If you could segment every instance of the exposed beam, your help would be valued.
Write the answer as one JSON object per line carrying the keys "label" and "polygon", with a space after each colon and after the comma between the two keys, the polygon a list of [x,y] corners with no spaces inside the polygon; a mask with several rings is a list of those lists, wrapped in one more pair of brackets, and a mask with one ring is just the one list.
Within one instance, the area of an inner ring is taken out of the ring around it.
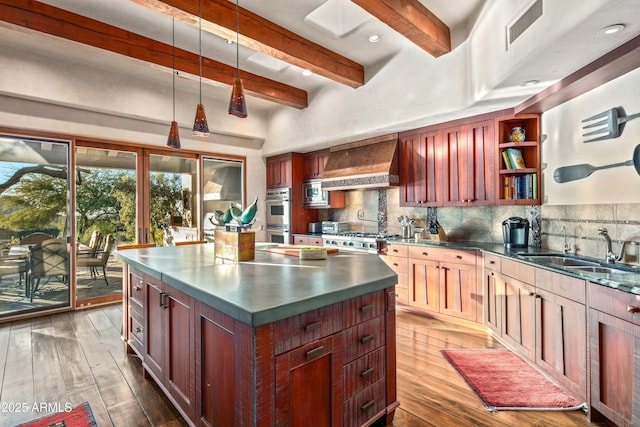
{"label": "exposed beam", "polygon": [[[102,49],[146,62],[170,68],[172,67],[172,46],[136,34],[101,22],[32,0],[0,0],[0,19],[8,23],[72,41]],[[240,73],[246,93],[256,97],[288,106],[302,109],[309,105],[306,91],[241,70]],[[202,61],[202,72],[204,78],[231,85],[236,72],[236,68],[203,56]],[[199,58],[197,54],[175,48],[175,69],[198,77],[199,74]]]}
{"label": "exposed beam", "polygon": [[[314,73],[354,88],[364,85],[364,70],[363,66],[345,57],[325,48],[267,20],[245,9],[239,8],[240,44],[262,53],[311,71]],[[204,1],[202,5],[202,29],[221,37],[235,39],[236,23],[236,7],[231,1]],[[194,26],[198,26],[198,2],[191,0],[132,0],[146,7],[174,17]]]}
{"label": "exposed beam", "polygon": [[441,20],[417,0],[351,0],[356,4],[381,21],[433,56],[438,57],[451,51],[450,29]]}
{"label": "exposed beam", "polygon": [[589,91],[627,73],[640,67],[640,35],[616,48],[552,85],[536,95],[523,102],[515,107],[515,113],[542,113]]}

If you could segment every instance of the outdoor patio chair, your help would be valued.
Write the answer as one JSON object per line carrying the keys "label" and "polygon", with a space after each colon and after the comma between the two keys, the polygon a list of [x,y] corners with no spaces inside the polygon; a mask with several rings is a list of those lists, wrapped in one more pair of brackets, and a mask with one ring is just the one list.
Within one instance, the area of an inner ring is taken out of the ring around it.
{"label": "outdoor patio chair", "polygon": [[90,269],[93,279],[97,278],[96,272],[98,267],[102,268],[104,279],[107,286],[109,285],[107,278],[106,271],[107,263],[115,245],[115,238],[109,233],[105,238],[104,248],[96,253],[95,257],[87,256],[77,256],[77,267],[87,267]]}
{"label": "outdoor patio chair", "polygon": [[30,250],[30,255],[29,259],[31,271],[30,276],[30,284],[31,288],[30,295],[32,301],[34,294],[38,289],[42,278],[47,278],[47,283],[51,277],[58,277],[62,283],[67,283],[69,274],[68,249],[68,245],[64,239],[48,239],[34,246]]}
{"label": "outdoor patio chair", "polygon": [[39,244],[46,240],[51,239],[54,237],[44,232],[36,232],[28,235],[24,237],[20,240],[20,244],[22,245],[26,245]]}
{"label": "outdoor patio chair", "polygon": [[27,263],[26,259],[0,259],[0,280],[7,276],[12,276],[17,275],[18,277],[20,287],[24,279],[25,285],[25,296],[29,296],[28,279],[27,275],[28,271]]}

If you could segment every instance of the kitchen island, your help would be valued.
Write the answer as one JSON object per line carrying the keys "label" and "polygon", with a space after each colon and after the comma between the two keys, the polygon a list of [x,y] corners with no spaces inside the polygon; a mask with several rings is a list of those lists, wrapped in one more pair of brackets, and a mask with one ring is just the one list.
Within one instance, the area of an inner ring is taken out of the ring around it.
{"label": "kitchen island", "polygon": [[380,419],[390,424],[397,406],[395,374],[395,285],[398,276],[375,255],[342,252],[321,260],[309,260],[257,250],[254,260],[235,263],[214,257],[213,245],[200,245],[128,250],[115,253],[125,264],[125,336],[128,350],[140,356],[145,373],[152,377],[191,425],[250,425],[263,426],[298,425],[367,426]]}

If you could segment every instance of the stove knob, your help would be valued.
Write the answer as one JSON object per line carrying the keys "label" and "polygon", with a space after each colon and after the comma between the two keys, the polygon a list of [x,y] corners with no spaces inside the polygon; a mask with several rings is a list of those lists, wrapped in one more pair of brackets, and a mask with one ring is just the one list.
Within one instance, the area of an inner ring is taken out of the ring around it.
{"label": "stove knob", "polygon": [[348,242],[349,247],[350,246],[354,246],[354,243],[352,242]]}

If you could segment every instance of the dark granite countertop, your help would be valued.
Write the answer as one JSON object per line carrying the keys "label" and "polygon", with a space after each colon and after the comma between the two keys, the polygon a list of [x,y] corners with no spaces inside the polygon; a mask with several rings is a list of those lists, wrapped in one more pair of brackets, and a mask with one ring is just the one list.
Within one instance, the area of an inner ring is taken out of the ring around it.
{"label": "dark granite countertop", "polygon": [[463,241],[438,241],[426,239],[414,240],[416,239],[390,239],[387,243],[414,246],[440,247],[453,249],[474,250],[491,253],[498,255],[512,258],[524,263],[588,281],[624,291],[635,294],[640,295],[640,268],[623,264],[607,264],[598,259],[589,258],[602,264],[601,265],[610,267],[627,269],[631,272],[624,274],[595,273],[591,272],[570,270],[524,259],[522,255],[531,254],[550,254],[563,255],[561,252],[531,248],[508,249],[503,244]]}
{"label": "dark granite countertop", "polygon": [[253,327],[271,323],[298,314],[393,286],[397,283],[397,275],[376,255],[352,252],[341,252],[322,260],[301,260],[296,257],[272,253],[256,249],[254,260],[235,263],[214,258],[214,244],[203,244],[177,247],[164,247],[116,251],[116,257],[163,282],[224,313]]}

